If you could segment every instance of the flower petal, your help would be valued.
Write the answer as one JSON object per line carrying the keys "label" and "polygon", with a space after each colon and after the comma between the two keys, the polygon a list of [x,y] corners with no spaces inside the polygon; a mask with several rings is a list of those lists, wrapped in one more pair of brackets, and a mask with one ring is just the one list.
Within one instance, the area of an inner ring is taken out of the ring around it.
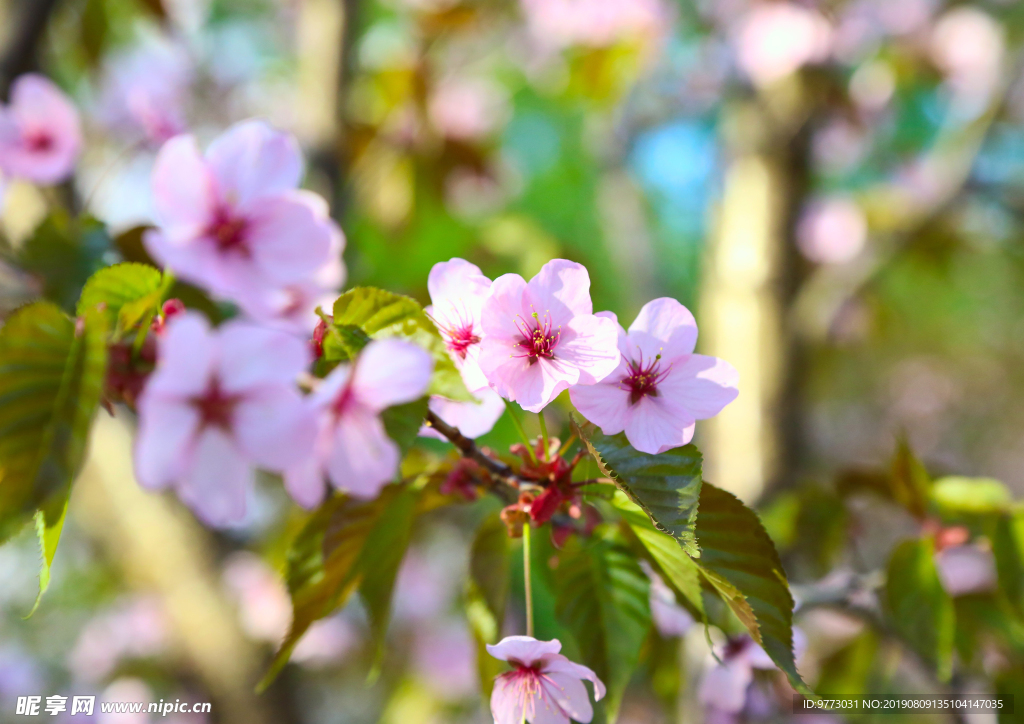
{"label": "flower petal", "polygon": [[372,498],[397,474],[400,460],[398,447],[387,435],[380,419],[372,410],[359,406],[351,406],[345,410],[334,427],[329,455],[326,460],[329,477],[335,487],[360,498]]}
{"label": "flower petal", "polygon": [[[472,311],[478,312],[491,287],[491,280],[486,277],[476,265],[460,258],[453,258],[446,262],[439,262],[432,267],[428,277],[428,291],[434,306],[445,305],[460,306],[464,304]],[[437,309],[438,312],[444,313],[445,309]]]}
{"label": "flower petal", "polygon": [[523,691],[506,675],[501,675],[495,680],[490,703],[492,716],[495,724],[522,724],[523,718]]}
{"label": "flower petal", "polygon": [[[448,424],[458,428],[461,433],[469,438],[474,439],[489,432],[504,412],[505,405],[501,397],[492,390],[486,388],[474,394],[477,402],[459,402],[436,396],[431,397],[429,404],[430,409]],[[422,434],[432,437],[443,438],[431,428],[427,427]]]}
{"label": "flower petal", "polygon": [[567,321],[576,315],[592,315],[593,309],[590,293],[590,281],[589,274],[584,266],[578,263],[562,259],[555,259],[546,263],[527,285],[527,295],[528,303],[535,305],[537,313],[543,314],[549,312],[556,325]]}
{"label": "flower petal", "polygon": [[210,526],[223,527],[240,521],[244,518],[248,494],[253,482],[252,467],[235,444],[234,440],[218,427],[206,427],[197,439],[191,468],[178,483],[177,489],[181,500],[193,510],[197,516]]}
{"label": "flower petal", "polygon": [[[528,305],[524,304],[524,296],[527,284],[523,278],[516,274],[505,274],[494,280],[491,286],[489,294],[483,304],[481,312],[481,325],[485,338],[489,337],[504,340],[511,346],[518,342],[522,336],[517,322],[529,317]],[[485,366],[484,372],[490,380],[491,373]]]}
{"label": "flower petal", "polygon": [[749,663],[744,660],[735,660],[720,664],[716,664],[705,673],[699,688],[699,698],[702,703],[720,710],[732,713],[739,712],[743,708],[746,698],[747,689],[753,679],[753,673]]}
{"label": "flower petal", "polygon": [[317,507],[324,499],[327,489],[325,472],[319,459],[313,455],[308,455],[298,464],[286,470],[283,477],[285,488],[289,494],[298,504],[307,509],[311,510]]}
{"label": "flower petal", "polygon": [[193,440],[200,423],[199,411],[190,404],[174,400],[167,400],[154,395],[141,397],[138,405],[139,423],[134,452],[134,465],[135,475],[140,485],[150,489],[164,488],[179,479],[187,469]]}
{"label": "flower petal", "polygon": [[246,244],[252,256],[253,264],[265,278],[283,284],[300,281],[310,277],[327,264],[342,244],[340,231],[326,213],[326,206],[321,198],[307,191],[291,191],[280,195],[261,199],[259,204],[246,213]]}
{"label": "flower petal", "polygon": [[655,397],[645,396],[629,408],[626,419],[625,434],[631,445],[639,451],[654,454],[689,443],[692,438],[694,430],[694,421],[687,411],[664,396]]}
{"label": "flower petal", "polygon": [[247,120],[234,125],[212,142],[207,151],[206,157],[215,176],[221,193],[241,208],[265,197],[296,189],[301,179],[303,162],[300,149],[296,139],[291,135],[277,131],[263,121]]}
{"label": "flower petal", "polygon": [[537,713],[533,720],[534,724],[555,723],[567,722],[570,718],[574,721],[586,724],[593,719],[593,709],[588,692],[579,678],[565,673],[546,673],[541,685],[544,691],[543,702],[538,702]]}
{"label": "flower petal", "polygon": [[500,660],[520,662],[528,666],[540,660],[546,656],[558,654],[561,649],[561,644],[559,640],[555,639],[548,641],[539,641],[531,636],[507,636],[494,645],[486,645],[487,651],[491,656]]}
{"label": "flower petal", "polygon": [[282,472],[301,463],[303,459],[313,457],[313,444],[317,431],[317,419],[296,389],[285,385],[272,385],[250,393],[236,406],[234,418],[234,431],[240,447],[254,461],[264,468],[276,472]]}
{"label": "flower petal", "polygon": [[[21,177],[40,184],[52,184],[60,182],[72,173],[82,145],[82,136],[78,112],[68,96],[46,77],[32,72],[18,77],[12,85],[10,93],[11,104],[4,115],[13,133],[3,133],[0,142],[0,166],[12,176]],[[48,142],[44,149],[25,143],[25,135],[45,136]]]}
{"label": "flower petal", "polygon": [[[697,337],[697,326],[693,316],[688,309],[675,299],[664,297],[646,303],[629,329],[629,340],[633,350],[639,348],[645,361],[652,360],[659,354],[668,362],[693,352]],[[639,361],[639,357],[634,352],[630,358]]]}
{"label": "flower petal", "polygon": [[218,330],[220,353],[220,379],[226,392],[240,392],[250,388],[270,384],[292,384],[298,375],[309,366],[312,357],[308,344],[296,335],[242,321],[232,321],[221,326]]}
{"label": "flower petal", "polygon": [[379,411],[393,405],[412,401],[420,397],[426,392],[433,370],[434,362],[430,354],[415,344],[396,339],[387,339],[372,342],[365,347],[356,361],[352,387],[359,400],[372,410]]}
{"label": "flower petal", "polygon": [[603,381],[592,385],[576,385],[570,389],[570,397],[574,406],[585,418],[599,427],[605,435],[613,435],[624,431],[630,404],[630,392],[622,386],[622,381],[627,373],[626,363],[622,360],[616,370]]}
{"label": "flower petal", "polygon": [[613,372],[620,363],[621,357],[618,345],[619,335],[619,326],[611,320],[593,315],[578,315],[562,327],[560,340],[555,350],[555,356],[575,366],[579,371],[579,384],[593,384],[602,380]]}
{"label": "flower petal", "polygon": [[169,322],[158,344],[158,363],[143,392],[143,397],[150,395],[188,397],[199,395],[206,390],[218,362],[218,343],[204,316],[197,312],[188,312]]}
{"label": "flower petal", "polygon": [[606,695],[606,689],[604,684],[590,668],[574,662],[563,656],[546,656],[541,668],[543,672],[565,674],[583,680],[590,680],[594,686],[595,694],[595,700],[600,700]]}
{"label": "flower petal", "polygon": [[674,364],[669,372],[658,386],[658,393],[686,410],[688,417],[698,420],[706,419],[716,415],[728,404],[738,396],[738,372],[728,363],[718,358],[703,355],[693,354],[684,360]]}
{"label": "flower petal", "polygon": [[211,221],[213,210],[218,201],[212,176],[198,149],[195,138],[190,135],[179,135],[166,142],[157,154],[152,173],[152,191],[157,223],[172,243],[190,239],[202,233]]}

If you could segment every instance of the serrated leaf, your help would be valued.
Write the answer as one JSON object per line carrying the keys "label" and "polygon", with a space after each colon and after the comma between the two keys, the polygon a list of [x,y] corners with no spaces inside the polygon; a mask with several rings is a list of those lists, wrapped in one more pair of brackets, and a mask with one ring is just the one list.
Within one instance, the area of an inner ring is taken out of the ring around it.
{"label": "serrated leaf", "polygon": [[1013,501],[1009,489],[1000,481],[989,478],[974,478],[951,476],[936,480],[930,491],[931,498],[941,511],[956,514],[977,514],[998,513],[1008,511]]}
{"label": "serrated leaf", "polygon": [[812,694],[797,672],[793,651],[792,615],[794,603],[778,553],[756,514],[733,495],[705,482],[700,493],[700,513],[697,520],[696,537],[702,552],[699,564],[704,575],[726,601],[757,642],[761,645],[778,667],[786,673],[793,686],[802,693]]}
{"label": "serrated leaf", "polygon": [[886,598],[893,624],[907,644],[935,669],[940,681],[947,681],[952,673],[952,660],[955,636],[955,611],[953,601],[942,585],[934,560],[934,544],[930,538],[905,540],[895,548],[890,558],[887,571]]}
{"label": "serrated leaf", "polygon": [[39,509],[35,514],[35,523],[37,538],[40,544],[41,556],[39,579],[39,589],[32,608],[26,617],[31,617],[39,607],[43,597],[50,584],[50,572],[56,552],[66,515],[68,502],[68,495],[57,496],[50,501],[50,510]]}
{"label": "serrated leaf", "polygon": [[336,300],[333,310],[333,322],[340,335],[334,342],[339,350],[355,344],[356,340],[351,331],[345,327],[355,327],[361,330],[370,338],[399,337],[414,342],[430,352],[435,360],[435,368],[428,393],[466,402],[473,400],[452,360],[436,327],[418,303],[412,298],[375,288],[357,287],[347,292]]}
{"label": "serrated leaf", "polygon": [[609,721],[614,721],[625,689],[638,662],[641,649],[651,627],[649,604],[649,581],[630,552],[608,540],[592,539],[585,544],[575,537],[569,541],[559,557],[558,575],[557,612],[560,621],[572,632],[581,653],[581,663],[590,667],[606,685],[608,691],[605,705]]}
{"label": "serrated leaf", "polygon": [[613,480],[617,487],[647,514],[657,529],[672,536],[692,556],[697,557],[701,554],[693,536],[701,487],[702,455],[694,445],[687,445],[654,455],[639,452],[630,445],[624,434],[608,436],[595,432],[587,436],[573,420],[573,429],[594,457],[603,473]]}
{"label": "serrated leaf", "polygon": [[128,331],[141,324],[148,324],[159,310],[166,284],[161,273],[153,267],[143,264],[128,262],[102,269],[91,276],[84,287],[76,308],[79,315],[102,306],[109,328],[118,331]]}
{"label": "serrated leaf", "polygon": [[477,647],[477,666],[482,693],[485,700],[489,699],[495,678],[502,670],[502,664],[487,652],[485,644],[494,644],[499,640],[508,596],[510,562],[507,528],[496,512],[485,519],[476,534],[470,550],[469,575],[464,599],[467,617]]}

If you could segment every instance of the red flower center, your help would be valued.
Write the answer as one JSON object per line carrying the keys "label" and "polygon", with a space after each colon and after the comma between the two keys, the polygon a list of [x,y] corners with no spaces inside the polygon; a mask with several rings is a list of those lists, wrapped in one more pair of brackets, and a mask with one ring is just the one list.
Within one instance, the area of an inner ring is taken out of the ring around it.
{"label": "red flower center", "polygon": [[434,320],[445,341],[447,349],[461,360],[465,359],[470,347],[481,342],[480,337],[474,333],[472,317],[467,310],[461,310],[453,307],[452,312],[446,320]]}
{"label": "red flower center", "polygon": [[45,152],[51,150],[55,144],[55,140],[50,132],[44,129],[29,129],[23,133],[22,138],[25,145],[31,152]]}
{"label": "red flower center", "polygon": [[247,254],[248,250],[245,243],[247,226],[245,219],[236,216],[228,208],[219,208],[214,212],[214,216],[207,230],[207,234],[213,239],[221,251],[237,251]]}
{"label": "red flower center", "polygon": [[658,393],[657,388],[658,384],[663,381],[671,369],[670,365],[662,370],[660,365],[661,355],[657,355],[649,363],[645,363],[641,351],[639,361],[631,360],[627,364],[628,370],[627,376],[621,381],[622,388],[630,392],[630,404],[636,404],[645,396],[657,397]]}
{"label": "red flower center", "polygon": [[555,327],[549,313],[541,317],[537,312],[533,312],[529,320],[517,315],[515,323],[523,339],[515,345],[524,353],[515,356],[519,358],[528,358],[531,364],[542,358],[554,359],[554,351],[560,339],[561,326]]}
{"label": "red flower center", "polygon": [[214,426],[229,430],[232,425],[233,412],[240,399],[239,395],[229,394],[222,390],[219,380],[215,378],[202,396],[193,398],[191,402],[198,410],[200,414],[200,423],[201,427]]}

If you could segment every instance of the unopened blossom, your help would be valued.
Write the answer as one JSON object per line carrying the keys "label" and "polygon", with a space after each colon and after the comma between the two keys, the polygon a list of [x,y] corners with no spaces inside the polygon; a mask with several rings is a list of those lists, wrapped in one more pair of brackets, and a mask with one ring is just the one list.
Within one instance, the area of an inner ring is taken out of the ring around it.
{"label": "unopened blossom", "polygon": [[305,507],[314,507],[322,500],[326,490],[325,477],[337,488],[358,497],[371,498],[398,473],[400,459],[399,447],[386,433],[380,414],[386,408],[418,399],[426,392],[433,370],[433,359],[428,352],[411,343],[394,339],[370,342],[352,364],[342,364],[335,368],[308,399],[307,406],[317,428],[303,452],[303,460],[285,472],[285,486],[295,500]]}
{"label": "unopened blossom", "polygon": [[569,724],[570,720],[586,724],[593,719],[593,708],[582,680],[589,680],[594,685],[594,700],[600,700],[606,693],[605,686],[591,669],[571,661],[560,653],[561,645],[558,640],[540,641],[528,636],[512,636],[502,639],[497,645],[487,645],[487,650],[493,657],[508,662],[513,670],[497,676],[491,696],[491,711],[495,724]]}
{"label": "unopened blossom", "polygon": [[594,315],[589,291],[590,281],[587,270],[578,263],[558,259],[548,262],[528,283],[518,274],[506,274],[495,280],[482,309],[482,328],[484,335],[481,345],[480,366],[491,386],[498,394],[532,412],[539,412],[561,392],[573,385],[593,385],[611,374],[619,364],[620,355],[616,342],[616,326],[613,320]]}
{"label": "unopened blossom", "polygon": [[[679,302],[670,298],[658,298],[645,305],[627,332],[618,325],[618,343],[622,357],[617,369],[598,384],[573,387],[570,393],[574,405],[590,421],[599,426],[606,436],[624,432],[631,445],[641,452],[656,454],[688,443],[692,439],[696,420],[709,418],[717,414],[738,395],[738,374],[732,366],[721,359],[692,353],[698,336],[693,315]],[[602,312],[612,321],[614,315]]]}
{"label": "unopened blossom", "polygon": [[0,169],[4,176],[24,179],[38,184],[53,185],[70,177],[78,158],[82,143],[79,114],[69,98],[53,82],[41,75],[30,73],[18,77],[11,86],[9,105],[0,108]]}
{"label": "unopened blossom", "polygon": [[302,173],[302,160],[296,138],[276,131],[262,121],[251,120],[234,125],[212,143],[203,156],[191,135],[175,136],[161,148],[154,166],[152,181],[157,227],[143,238],[148,253],[180,277],[217,295],[248,305],[263,292],[313,281],[340,251],[343,241],[339,227],[329,218],[326,201],[315,194],[297,189]]}
{"label": "unopened blossom", "polygon": [[153,490],[173,486],[181,499],[210,525],[221,526],[242,520],[256,466],[277,472],[295,464],[316,429],[293,382],[309,364],[310,350],[301,338],[235,320],[213,330],[199,313],[187,312],[172,318],[158,341],[158,363],[138,401],[139,431],[135,451],[135,472],[140,484]]}

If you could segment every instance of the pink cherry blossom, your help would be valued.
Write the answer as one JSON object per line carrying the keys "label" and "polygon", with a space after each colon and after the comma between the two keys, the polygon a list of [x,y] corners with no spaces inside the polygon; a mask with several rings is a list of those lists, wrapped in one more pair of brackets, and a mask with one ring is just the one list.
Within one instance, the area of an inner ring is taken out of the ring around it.
{"label": "pink cherry blossom", "polygon": [[158,341],[158,363],[138,401],[139,431],[135,452],[135,471],[140,483],[151,490],[174,486],[180,498],[210,525],[221,526],[242,520],[256,465],[277,472],[298,463],[306,442],[315,434],[315,422],[308,415],[293,380],[311,362],[308,347],[301,338],[234,320],[212,331],[203,317],[192,311],[172,318]]}
{"label": "pink cherry blossom", "polygon": [[425,309],[427,313],[435,323],[440,331],[450,355],[461,372],[467,388],[472,392],[488,387],[488,382],[479,365],[480,343],[483,336],[481,317],[483,305],[493,284],[476,265],[459,258],[454,258],[448,261],[434,264],[428,277],[428,288],[432,304]]}
{"label": "pink cherry blossom", "polygon": [[[709,667],[705,672],[699,686],[699,698],[703,704],[716,710],[731,713],[736,713],[743,709],[755,669],[762,670],[773,670],[777,667],[766,652],[747,635],[729,640],[725,645],[716,649],[719,661],[713,661],[709,655]],[[800,629],[794,628],[793,633],[794,653],[797,659],[801,657],[807,645],[806,637]]]}
{"label": "pink cherry blossom", "polygon": [[372,497],[398,473],[401,453],[397,444],[387,436],[380,414],[387,407],[412,401],[424,395],[430,380],[434,363],[429,353],[414,344],[392,338],[369,343],[353,364],[340,364],[324,380],[307,402],[310,413],[316,421],[317,431],[311,436],[312,450],[306,445],[302,462],[285,472],[285,486],[295,500],[305,507],[315,507],[326,493],[325,475],[337,489],[359,497]]}
{"label": "pink cherry blossom", "polygon": [[557,259],[547,263],[529,283],[517,274],[506,274],[493,282],[490,294],[482,308],[482,328],[484,335],[481,343],[480,366],[491,386],[498,394],[532,412],[539,412],[561,392],[573,385],[593,385],[615,371],[620,360],[614,320],[594,316],[589,292],[590,280],[586,269],[578,263]]}
{"label": "pink cherry blossom", "polygon": [[82,142],[79,115],[71,100],[50,80],[38,74],[25,74],[16,79],[11,88],[9,105],[0,109],[0,169],[5,175],[47,185],[59,183],[69,177],[78,158]]}
{"label": "pink cherry blossom", "polygon": [[652,619],[660,635],[667,638],[682,636],[690,629],[694,622],[693,618],[677,601],[675,594],[659,575],[647,566],[645,571],[651,580],[649,599]]}
{"label": "pink cherry blossom", "polygon": [[344,236],[339,234],[332,239],[332,249],[329,255],[329,261],[308,279],[278,287],[263,288],[253,285],[242,289],[235,299],[244,313],[252,319],[272,327],[305,334],[311,333],[320,320],[315,310],[320,307],[330,310],[344,283],[346,271],[341,259],[341,254],[344,244]]}
{"label": "pink cherry blossom", "polygon": [[[570,393],[573,403],[583,415],[609,436],[624,431],[631,445],[641,452],[655,454],[686,444],[692,439],[696,420],[713,417],[736,397],[738,377],[736,370],[724,360],[693,353],[698,330],[692,314],[679,302],[670,298],[658,298],[645,305],[627,332],[619,326],[618,342],[622,357],[617,369],[600,383],[589,386],[575,386]],[[613,321],[614,315],[602,313]]]}
{"label": "pink cherry blossom", "polygon": [[312,280],[331,263],[344,244],[339,227],[329,218],[326,202],[313,193],[296,189],[302,175],[302,160],[296,139],[274,130],[262,121],[250,120],[232,126],[211,144],[203,157],[191,135],[175,136],[161,148],[154,166],[152,184],[158,229],[144,237],[146,248],[155,259],[186,280],[203,287],[218,296],[253,305],[264,290],[283,289]]}
{"label": "pink cherry blossom", "polygon": [[978,544],[962,544],[945,548],[935,554],[937,572],[944,587],[951,597],[994,590],[997,584],[997,576],[994,557],[991,550]]}
{"label": "pink cherry blossom", "polygon": [[595,700],[600,700],[606,693],[605,686],[591,669],[571,661],[560,653],[561,645],[558,640],[539,641],[529,636],[512,636],[502,639],[497,645],[487,645],[488,652],[495,658],[509,662],[513,666],[512,670],[497,677],[491,697],[491,712],[496,724],[521,724],[525,721],[534,724],[569,724],[570,720],[587,724],[593,719],[593,708],[582,680],[587,679],[593,683]]}
{"label": "pink cherry blossom", "polygon": [[[474,439],[491,431],[505,410],[505,403],[499,395],[487,387],[474,393],[476,400],[463,402],[450,400],[439,396],[432,396],[429,405],[430,409],[445,422],[457,428],[466,437]],[[430,427],[424,427],[420,434],[441,439],[446,439]]]}

